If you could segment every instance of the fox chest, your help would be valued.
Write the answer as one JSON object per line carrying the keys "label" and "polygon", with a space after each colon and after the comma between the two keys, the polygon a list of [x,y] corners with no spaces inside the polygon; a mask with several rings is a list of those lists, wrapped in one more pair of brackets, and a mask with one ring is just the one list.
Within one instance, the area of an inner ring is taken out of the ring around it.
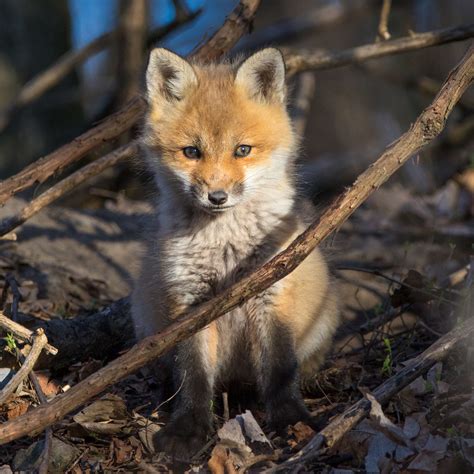
{"label": "fox chest", "polygon": [[187,236],[178,236],[167,241],[162,250],[163,277],[166,288],[185,305],[195,304],[214,296],[223,288],[231,284],[260,264],[267,260],[275,251],[274,246],[270,241],[266,241],[264,236],[258,227],[249,227],[244,228],[233,228],[221,230],[206,229],[200,232]]}

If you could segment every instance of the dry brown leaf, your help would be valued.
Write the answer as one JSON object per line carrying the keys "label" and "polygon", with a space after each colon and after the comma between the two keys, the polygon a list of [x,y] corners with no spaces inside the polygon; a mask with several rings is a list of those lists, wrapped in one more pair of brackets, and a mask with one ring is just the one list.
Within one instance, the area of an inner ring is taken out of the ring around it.
{"label": "dry brown leaf", "polygon": [[295,425],[288,427],[288,434],[293,437],[288,440],[288,443],[293,450],[297,447],[301,447],[304,443],[305,444],[314,436],[315,432],[312,428],[303,422],[299,421]]}
{"label": "dry brown leaf", "polygon": [[128,416],[125,403],[118,395],[108,394],[85,408],[73,417],[74,421],[80,425],[85,429],[92,432],[103,434],[115,434],[123,432],[128,423]]}
{"label": "dry brown leaf", "polygon": [[212,474],[236,474],[243,471],[249,460],[253,457],[251,449],[248,446],[228,440],[221,440],[214,448],[211,454],[211,457],[208,462],[208,466]]}

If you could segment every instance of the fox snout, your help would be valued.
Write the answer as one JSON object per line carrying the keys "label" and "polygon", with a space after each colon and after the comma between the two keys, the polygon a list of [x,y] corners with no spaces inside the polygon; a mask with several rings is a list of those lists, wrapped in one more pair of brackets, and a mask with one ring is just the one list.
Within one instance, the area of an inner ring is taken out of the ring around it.
{"label": "fox snout", "polygon": [[208,192],[208,200],[214,205],[222,205],[226,203],[228,199],[228,193],[221,189],[217,190]]}

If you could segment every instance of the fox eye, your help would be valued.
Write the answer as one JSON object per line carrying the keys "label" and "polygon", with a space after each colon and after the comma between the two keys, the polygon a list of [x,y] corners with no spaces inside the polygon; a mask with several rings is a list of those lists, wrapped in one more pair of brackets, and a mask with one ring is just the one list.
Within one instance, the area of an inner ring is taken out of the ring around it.
{"label": "fox eye", "polygon": [[182,149],[183,153],[187,158],[196,160],[201,158],[201,152],[197,147],[189,146]]}
{"label": "fox eye", "polygon": [[245,157],[249,155],[251,151],[252,147],[248,145],[239,145],[236,149],[234,153],[234,156],[237,157]]}

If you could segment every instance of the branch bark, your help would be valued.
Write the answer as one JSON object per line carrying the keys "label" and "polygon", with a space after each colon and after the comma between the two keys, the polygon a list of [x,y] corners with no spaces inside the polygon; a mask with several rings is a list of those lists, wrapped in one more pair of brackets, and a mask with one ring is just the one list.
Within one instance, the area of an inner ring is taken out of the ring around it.
{"label": "branch bark", "polygon": [[0,222],[0,236],[6,235],[19,226],[42,209],[70,191],[91,177],[99,174],[106,169],[113,166],[119,162],[130,158],[134,156],[138,153],[138,146],[135,142],[131,142],[81,168],[53,186],[34,199],[28,204],[18,213],[12,216],[6,218]]}
{"label": "branch bark", "polygon": [[388,23],[391,7],[391,0],[383,0],[383,3],[380,15],[380,19],[379,21],[377,39],[380,40],[389,40],[391,36],[388,29]]}
{"label": "branch bark", "polygon": [[434,46],[467,39],[474,36],[474,24],[469,24],[451,28],[442,29],[424,33],[420,33],[396,39],[361,46],[337,52],[333,52],[321,50],[311,53],[311,52],[300,54],[287,51],[285,55],[287,70],[290,75],[307,70],[320,70],[334,68],[356,63],[360,63],[368,60],[422,49]]}
{"label": "branch bark", "polygon": [[[117,112],[106,118],[98,125],[52,153],[38,160],[24,169],[19,173],[7,179],[0,183],[0,206],[13,195],[37,183],[42,183],[55,173],[59,172],[105,142],[115,138],[132,127],[139,119],[147,108],[143,98],[136,97]],[[248,31],[261,0],[241,0],[237,6],[221,27],[208,42],[193,53],[193,57],[203,61],[216,59],[222,54],[232,48],[241,36]]]}
{"label": "branch bark", "polygon": [[0,405],[4,404],[14,392],[23,380],[28,377],[47,342],[46,335],[42,329],[38,329],[36,333],[33,337],[33,344],[24,362],[18,371],[2,390],[0,392]]}
{"label": "branch bark", "polygon": [[[396,394],[437,362],[445,358],[453,348],[463,341],[474,336],[474,318],[471,318],[440,338],[422,353],[412,360],[398,373],[387,380],[376,389],[372,393],[379,403],[385,404]],[[271,472],[285,471],[297,464],[306,464],[318,458],[322,450],[335,446],[343,437],[349,431],[365,418],[370,410],[372,404],[365,397],[353,405],[312,438],[306,446],[295,455]]]}
{"label": "branch bark", "polygon": [[336,199],[328,209],[284,250],[264,265],[228,288],[211,300],[184,314],[180,320],[174,323],[160,333],[142,340],[129,351],[52,401],[0,426],[0,445],[28,434],[36,434],[62,418],[68,413],[76,409],[111,385],[137,370],[164,353],[179,342],[189,337],[220,316],[237,307],[252,297],[268,288],[276,282],[293,271],[320,242],[336,229],[381,185],[412,156],[418,152],[441,132],[451,111],[461,96],[474,79],[474,45],[466,54],[459,65],[452,70],[432,104],[424,110],[409,130],[390,146],[386,150],[378,160],[359,176],[355,183]]}
{"label": "branch bark", "polygon": [[[4,329],[5,331],[10,332],[18,338],[24,341],[31,343],[33,342],[34,332],[15,322],[10,319],[0,312],[0,327]],[[45,346],[45,351],[51,355],[55,355],[58,353],[58,349],[52,345],[47,343]]]}

